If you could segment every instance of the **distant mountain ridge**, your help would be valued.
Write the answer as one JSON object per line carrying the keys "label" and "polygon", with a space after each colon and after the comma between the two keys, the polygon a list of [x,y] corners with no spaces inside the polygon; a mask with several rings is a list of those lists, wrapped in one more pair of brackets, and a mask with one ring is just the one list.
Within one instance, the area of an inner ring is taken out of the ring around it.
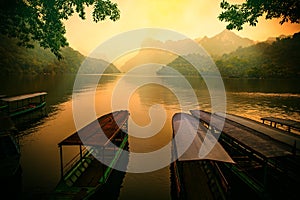
{"label": "distant mountain ridge", "polygon": [[[163,65],[169,65],[176,66],[180,68],[184,65],[185,60],[175,55],[170,53],[164,52],[160,52],[157,50],[148,50],[142,49],[148,46],[154,46],[158,48],[169,50],[175,49],[180,54],[179,56],[184,57],[195,60],[195,62],[199,63],[202,69],[206,71],[211,68],[211,65],[204,67],[204,63],[209,63],[207,56],[216,57],[221,57],[225,53],[229,53],[236,50],[240,47],[245,47],[253,45],[255,42],[247,38],[243,38],[228,30],[225,30],[220,33],[210,38],[206,37],[202,38],[203,39],[198,38],[194,40],[196,43],[200,44],[209,55],[204,52],[199,52],[199,57],[201,57],[203,61],[199,61],[199,58],[195,55],[195,49],[193,45],[191,45],[191,39],[186,39],[175,41],[168,40],[164,42],[157,40],[149,38],[146,39],[141,46],[142,50],[139,51],[137,55],[127,61],[121,68],[122,71],[127,71],[133,67],[143,64],[152,63],[159,63]],[[164,67],[162,72],[159,68],[157,73],[166,73],[167,71]],[[192,74],[193,70],[188,73]]]}
{"label": "distant mountain ridge", "polygon": [[234,51],[240,47],[246,47],[255,44],[255,42],[254,41],[247,38],[243,38],[228,30],[225,30],[220,33],[210,38],[209,38],[205,36],[204,38],[194,40],[196,41],[201,45],[202,45],[205,50],[212,56],[214,57],[219,56],[221,56],[226,53],[230,53],[230,52]]}
{"label": "distant mountain ridge", "polygon": [[114,65],[110,65],[104,60],[87,58],[77,51],[76,51],[70,47],[66,47],[61,50],[62,51],[63,59],[59,60],[48,50],[40,47],[36,43],[35,48],[31,49],[26,48],[18,46],[15,39],[10,38],[0,35],[0,69],[2,74],[28,74],[32,75],[45,74],[77,73],[78,70],[84,60],[86,60],[92,64],[83,71],[86,73],[94,73],[98,70],[109,65],[110,66],[106,69],[104,73],[116,73],[120,72]]}
{"label": "distant mountain ridge", "polygon": [[120,69],[122,72],[126,72],[134,68],[135,67],[140,66],[145,64],[154,63],[163,64],[167,64],[176,58],[176,56],[168,52],[160,50],[154,49],[142,49],[144,50],[140,50],[135,56],[124,63],[120,68]]}
{"label": "distant mountain ridge", "polygon": [[[300,32],[295,34],[292,36],[280,36],[270,41],[261,42],[248,46],[238,48],[232,52],[226,53],[221,56],[214,56],[212,57],[218,69],[223,77],[257,78],[296,78],[300,77],[300,56]],[[213,74],[214,72],[211,63],[207,57],[196,55],[191,55],[184,57],[179,57],[167,65],[180,72],[183,75],[194,75],[199,74],[195,69],[185,58],[189,58],[198,62],[197,66],[200,66],[201,71],[205,74]],[[226,43],[227,37],[233,34],[227,32],[214,37],[215,41],[223,41]],[[172,75],[172,71],[165,67],[161,67],[157,72],[157,74],[164,75]],[[208,39],[204,38],[203,37],[204,41]]]}
{"label": "distant mountain ridge", "polygon": [[[191,45],[191,41],[190,39],[186,39],[174,41],[170,40],[164,42],[150,38],[148,38],[144,40],[144,41],[141,45],[141,50],[134,57],[130,59],[126,62],[119,68],[123,71],[128,71],[134,67],[145,64],[152,63],[156,63],[164,65],[166,65],[171,62],[178,57],[175,53],[177,53],[181,55],[185,55],[192,54],[195,52],[195,48],[194,50],[195,45]],[[149,49],[149,47],[155,47],[155,49]]]}

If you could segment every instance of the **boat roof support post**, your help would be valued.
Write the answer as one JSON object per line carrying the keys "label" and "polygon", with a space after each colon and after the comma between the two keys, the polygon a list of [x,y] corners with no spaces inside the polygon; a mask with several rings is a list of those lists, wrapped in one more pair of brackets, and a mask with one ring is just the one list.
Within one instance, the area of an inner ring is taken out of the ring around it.
{"label": "boat roof support post", "polygon": [[264,169],[264,175],[263,180],[264,194],[263,193],[265,199],[266,198],[268,197],[268,189],[269,191],[268,184],[268,160],[264,160],[264,167],[263,165]]}
{"label": "boat roof support post", "polygon": [[81,161],[83,156],[82,155],[82,145],[79,145],[80,155],[80,159]]}
{"label": "boat roof support post", "polygon": [[59,145],[60,151],[60,169],[61,167],[60,172],[61,170],[60,174],[61,172],[61,179],[63,179],[63,158],[62,145]]}

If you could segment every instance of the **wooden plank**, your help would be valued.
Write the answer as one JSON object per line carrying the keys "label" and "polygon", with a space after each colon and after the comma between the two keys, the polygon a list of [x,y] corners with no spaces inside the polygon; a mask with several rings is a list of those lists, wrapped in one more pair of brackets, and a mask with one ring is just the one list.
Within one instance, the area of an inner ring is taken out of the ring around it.
{"label": "wooden plank", "polygon": [[[221,119],[214,115],[211,115],[211,113],[199,110],[191,110],[192,115],[199,119],[208,124],[229,137],[254,153],[266,159],[274,157],[286,156],[292,154],[284,145],[278,142],[264,137],[260,137],[260,136],[244,128],[233,125],[229,123],[225,120]],[[224,125],[222,128],[222,123]]]}

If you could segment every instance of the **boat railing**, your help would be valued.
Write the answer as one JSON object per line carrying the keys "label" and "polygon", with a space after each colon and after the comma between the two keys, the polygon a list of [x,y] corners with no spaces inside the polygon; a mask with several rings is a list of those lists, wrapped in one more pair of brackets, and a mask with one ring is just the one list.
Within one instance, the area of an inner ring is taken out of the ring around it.
{"label": "boat railing", "polygon": [[76,154],[69,162],[64,165],[63,170],[63,176],[65,176],[67,172],[68,172],[73,168],[74,168],[75,165],[79,164],[80,161],[84,162],[83,158],[84,159],[89,156],[92,152],[92,148],[91,150],[89,150],[86,148],[85,147],[82,151],[82,155],[81,153]]}
{"label": "boat railing", "polygon": [[[66,176],[65,180],[74,170],[70,170],[73,168],[75,169],[78,167],[83,163],[85,162],[86,158],[90,156],[94,151],[96,151],[95,154],[97,154],[97,153],[96,149],[92,148],[89,149],[85,148],[84,148],[81,153],[76,154],[69,162],[64,165],[63,170],[63,176]],[[102,146],[103,150],[112,150],[115,154],[116,150],[117,150],[115,145],[112,145],[111,141],[109,140]],[[103,151],[102,153],[103,155],[101,156],[105,156]],[[68,172],[69,172],[69,174],[65,174]]]}

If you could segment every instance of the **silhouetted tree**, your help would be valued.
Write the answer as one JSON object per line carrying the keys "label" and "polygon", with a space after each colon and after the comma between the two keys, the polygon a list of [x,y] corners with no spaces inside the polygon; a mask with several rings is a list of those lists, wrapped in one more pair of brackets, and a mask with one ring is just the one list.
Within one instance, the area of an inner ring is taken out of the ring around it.
{"label": "silhouetted tree", "polygon": [[241,4],[229,4],[226,0],[222,0],[220,7],[225,10],[217,17],[222,21],[230,22],[229,23],[226,28],[230,30],[233,29],[241,30],[244,24],[248,23],[252,26],[256,26],[258,22],[258,17],[265,15],[265,19],[281,18],[280,24],[287,22],[295,23],[299,23],[300,15],[300,0],[246,0],[246,2]]}
{"label": "silhouetted tree", "polygon": [[0,34],[19,39],[19,45],[30,48],[34,47],[33,42],[35,41],[39,42],[40,46],[44,48],[48,48],[55,54],[58,59],[62,58],[60,51],[61,47],[69,45],[65,36],[66,31],[62,21],[67,19],[75,13],[78,13],[81,19],[85,19],[85,8],[89,6],[93,6],[93,11],[92,15],[95,22],[99,22],[108,18],[114,21],[120,18],[120,12],[116,4],[111,2],[110,0],[0,0]]}

